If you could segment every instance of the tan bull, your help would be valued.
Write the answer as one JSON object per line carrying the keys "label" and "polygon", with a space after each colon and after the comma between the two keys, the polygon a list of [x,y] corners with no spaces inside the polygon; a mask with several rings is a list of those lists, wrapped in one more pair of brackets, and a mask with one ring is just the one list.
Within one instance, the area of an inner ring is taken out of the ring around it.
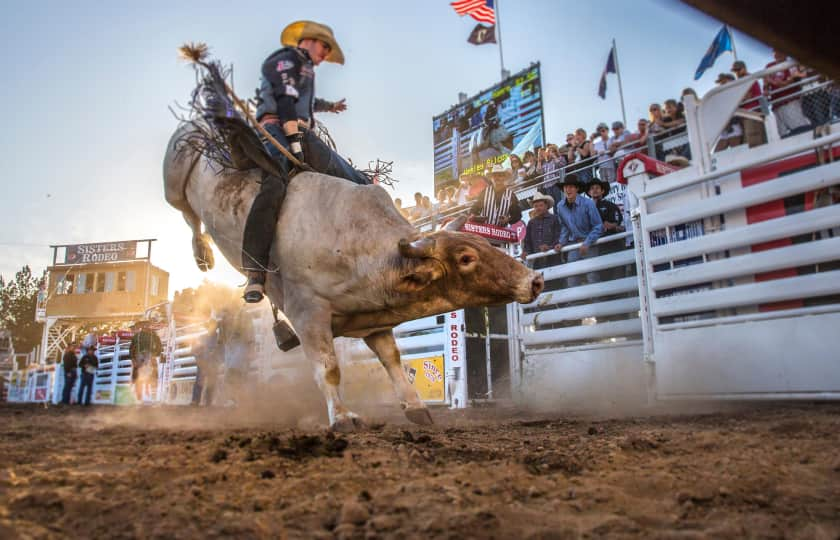
{"label": "tan bull", "polygon": [[[338,336],[360,337],[375,352],[391,379],[407,418],[416,423],[431,423],[431,416],[404,373],[392,329],[402,322],[467,307],[533,301],[544,286],[542,277],[493,247],[486,240],[467,234],[445,230],[421,236],[400,214],[384,189],[376,185],[362,186],[322,174],[306,172],[293,176],[278,218],[276,239],[270,256],[278,271],[268,275],[267,294],[292,322],[326,400],[331,427],[344,431],[362,425],[361,419],[345,407],[339,395],[340,372],[332,340]],[[240,267],[243,230],[247,214],[258,189],[259,171],[218,174],[189,148],[174,145],[180,134],[176,132],[169,144],[164,162],[164,182],[167,202],[181,211],[192,230],[194,258],[203,271],[213,265],[210,237],[232,265]]]}

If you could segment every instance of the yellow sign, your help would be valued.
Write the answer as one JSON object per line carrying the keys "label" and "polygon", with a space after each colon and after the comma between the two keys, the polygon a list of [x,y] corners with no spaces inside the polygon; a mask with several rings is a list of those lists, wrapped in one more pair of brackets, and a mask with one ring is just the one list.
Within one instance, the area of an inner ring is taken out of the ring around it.
{"label": "yellow sign", "polygon": [[433,356],[435,357],[420,358],[403,361],[403,366],[407,374],[409,382],[417,389],[420,398],[424,401],[430,401],[435,402],[444,401],[445,397],[444,370],[444,361],[443,356]]}

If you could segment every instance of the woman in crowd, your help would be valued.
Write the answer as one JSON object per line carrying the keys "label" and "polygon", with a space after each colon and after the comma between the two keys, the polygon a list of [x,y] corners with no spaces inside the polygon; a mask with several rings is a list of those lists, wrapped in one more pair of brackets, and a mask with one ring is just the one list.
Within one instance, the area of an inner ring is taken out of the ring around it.
{"label": "woman in crowd", "polygon": [[509,157],[511,170],[513,174],[514,182],[518,183],[524,181],[525,177],[525,169],[522,161],[517,155],[512,153]]}
{"label": "woman in crowd", "polygon": [[591,166],[594,162],[593,158],[595,154],[592,143],[584,129],[578,128],[575,132],[574,144],[570,148],[567,158],[569,163],[574,163],[579,164],[568,172],[575,172],[582,183],[588,183],[593,177]]}
{"label": "woman in crowd", "polygon": [[533,151],[529,150],[523,154],[523,166],[526,180],[530,180],[538,175],[538,170],[536,164],[536,157]]}

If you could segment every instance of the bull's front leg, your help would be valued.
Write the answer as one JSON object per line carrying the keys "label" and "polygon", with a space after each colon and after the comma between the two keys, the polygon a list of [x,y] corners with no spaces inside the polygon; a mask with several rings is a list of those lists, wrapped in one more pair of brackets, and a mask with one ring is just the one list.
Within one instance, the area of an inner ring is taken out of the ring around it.
{"label": "bull's front leg", "polygon": [[364,427],[363,419],[345,407],[339,393],[341,374],[335,351],[331,326],[331,311],[316,300],[311,300],[304,306],[296,300],[303,295],[295,294],[290,303],[290,315],[294,327],[298,329],[299,338],[305,354],[312,364],[315,379],[326,401],[331,429],[338,431],[351,431]]}
{"label": "bull's front leg", "polygon": [[407,418],[415,424],[428,425],[433,423],[431,416],[425,404],[420,398],[415,387],[411,385],[402,366],[400,355],[392,330],[388,330],[369,335],[364,339],[367,345],[377,356],[391,379],[403,410]]}
{"label": "bull's front leg", "polygon": [[212,250],[210,246],[209,238],[206,234],[202,233],[202,226],[200,218],[188,207],[182,210],[182,215],[192,231],[192,245],[194,257],[197,265],[202,272],[206,272],[214,267],[214,258]]}

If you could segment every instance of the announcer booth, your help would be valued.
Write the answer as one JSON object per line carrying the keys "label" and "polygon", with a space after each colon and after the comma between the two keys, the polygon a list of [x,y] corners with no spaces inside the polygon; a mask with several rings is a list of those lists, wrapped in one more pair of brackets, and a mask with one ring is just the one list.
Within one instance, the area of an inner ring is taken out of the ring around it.
{"label": "announcer booth", "polygon": [[[44,324],[43,335],[37,362],[41,369],[48,368],[51,373],[50,396],[54,402],[60,398],[61,377],[55,377],[64,350],[72,345],[78,348],[83,341],[98,340],[100,367],[94,386],[95,401],[113,403],[116,397],[117,367],[128,373],[120,373],[120,380],[126,380],[130,373],[130,363],[127,359],[127,348],[130,336],[125,329],[132,323],[143,318],[146,311],[167,301],[169,273],[151,264],[150,257],[154,239],[51,246],[53,253],[52,264],[48,269],[48,284],[39,296],[35,318]],[[114,377],[102,379],[100,372],[113,363]]]}

